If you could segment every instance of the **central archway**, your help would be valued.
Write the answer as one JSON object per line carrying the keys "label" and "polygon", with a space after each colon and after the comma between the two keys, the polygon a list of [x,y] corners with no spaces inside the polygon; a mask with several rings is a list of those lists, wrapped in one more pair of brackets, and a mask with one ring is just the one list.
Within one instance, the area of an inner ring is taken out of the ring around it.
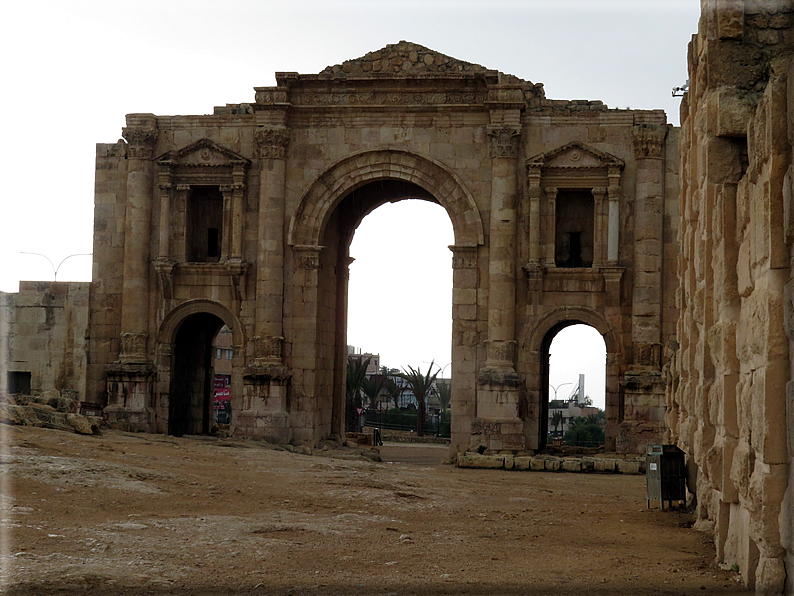
{"label": "central archway", "polygon": [[[290,337],[294,395],[297,408],[314,418],[302,431],[300,420],[295,429],[295,440],[316,441],[331,435],[343,433],[346,354],[348,251],[354,232],[363,217],[382,204],[407,199],[422,199],[440,204],[450,217],[454,232],[453,261],[464,264],[453,272],[453,294],[469,298],[455,289],[477,289],[477,275],[462,275],[463,268],[477,268],[478,247],[483,243],[484,233],[479,211],[473,198],[456,176],[439,162],[401,150],[384,149],[351,155],[318,176],[304,195],[290,223],[288,237],[295,273],[293,286],[287,289],[294,304],[300,304],[300,319]],[[476,345],[454,340],[456,333],[462,333],[453,300],[452,375],[453,379],[452,404],[455,412],[455,403],[474,406],[476,381],[473,367],[460,368],[457,364],[464,361],[475,363]],[[467,437],[457,437],[460,443],[467,441]],[[453,446],[456,441],[453,428]]]}

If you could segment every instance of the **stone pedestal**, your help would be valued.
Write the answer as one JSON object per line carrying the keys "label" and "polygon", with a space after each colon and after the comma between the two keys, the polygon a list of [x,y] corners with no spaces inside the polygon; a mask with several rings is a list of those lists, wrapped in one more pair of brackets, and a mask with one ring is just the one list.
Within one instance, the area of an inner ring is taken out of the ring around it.
{"label": "stone pedestal", "polygon": [[245,368],[243,375],[243,403],[241,411],[234,413],[232,423],[235,436],[265,439],[271,442],[283,444],[289,443],[292,437],[288,422],[289,414],[287,410],[287,390],[290,374],[286,367],[278,363],[272,362]]}
{"label": "stone pedestal", "polygon": [[666,382],[661,373],[657,371],[648,372],[630,372],[626,374],[622,383],[624,398],[624,410],[622,419],[617,428],[616,451],[619,453],[644,453],[646,445],[663,443],[666,428],[665,421],[665,392]]}
{"label": "stone pedestal", "polygon": [[138,432],[152,432],[156,427],[156,416],[152,401],[153,392],[156,374],[153,366],[149,363],[117,363],[107,367],[108,406],[105,407],[104,412],[110,424],[129,431]]}

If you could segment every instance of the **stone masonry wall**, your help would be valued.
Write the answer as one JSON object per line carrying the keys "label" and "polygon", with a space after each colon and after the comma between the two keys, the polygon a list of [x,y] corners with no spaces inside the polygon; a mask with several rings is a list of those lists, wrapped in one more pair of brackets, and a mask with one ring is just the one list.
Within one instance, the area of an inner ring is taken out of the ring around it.
{"label": "stone masonry wall", "polygon": [[745,583],[759,594],[794,594],[794,562],[792,470],[792,356],[791,247],[792,240],[792,117],[794,113],[794,62],[792,58],[792,7],[790,2],[704,2],[698,33],[689,46],[690,89],[681,106],[681,251],[678,261],[680,319],[667,393],[669,437],[689,453],[690,489],[697,496],[697,528],[713,532],[720,563],[739,566]]}
{"label": "stone masonry wall", "polygon": [[4,372],[0,378],[0,394],[8,391],[8,372],[29,372],[31,380],[31,394],[37,394],[54,389],[62,392],[69,392],[73,399],[82,401],[86,399],[85,374],[87,362],[85,345],[88,325],[88,283],[74,282],[28,282],[22,281],[19,293],[0,293],[0,371]]}

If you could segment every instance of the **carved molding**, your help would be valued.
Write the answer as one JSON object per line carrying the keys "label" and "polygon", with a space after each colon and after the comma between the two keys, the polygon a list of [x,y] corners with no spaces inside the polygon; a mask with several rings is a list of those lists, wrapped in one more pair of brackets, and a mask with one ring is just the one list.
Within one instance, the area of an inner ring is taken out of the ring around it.
{"label": "carved molding", "polygon": [[453,254],[452,259],[452,265],[453,269],[477,269],[478,265],[478,252],[477,247],[459,246],[453,245],[449,247]]}
{"label": "carved molding", "polygon": [[277,128],[271,128],[263,127],[258,129],[254,133],[254,138],[256,142],[257,153],[257,157],[261,158],[284,159],[287,157],[290,139],[290,131],[286,128],[281,127]]}
{"label": "carved molding", "polygon": [[491,157],[500,158],[500,157],[509,158],[516,158],[521,132],[519,128],[508,126],[495,127],[489,125],[487,134],[491,141]]}
{"label": "carved molding", "polygon": [[424,92],[367,92],[349,93],[327,92],[296,93],[293,98],[293,103],[297,105],[314,106],[363,106],[386,105],[455,105],[482,104],[487,98],[487,94],[483,92],[440,92],[436,91]]}
{"label": "carved molding", "polygon": [[261,105],[272,105],[280,103],[288,103],[288,93],[286,89],[275,87],[260,87],[255,89],[255,103]]}
{"label": "carved molding", "polygon": [[487,354],[487,363],[496,364],[508,363],[512,365],[515,361],[516,349],[516,340],[486,340]]}
{"label": "carved molding", "polygon": [[282,349],[284,337],[280,336],[254,336],[255,354],[256,360],[281,361],[282,355]]}
{"label": "carved molding", "polygon": [[320,251],[322,250],[323,246],[307,245],[297,245],[293,247],[296,266],[307,270],[316,270],[320,268]]}
{"label": "carved molding", "polygon": [[152,159],[159,133],[156,129],[142,129],[138,128],[124,127],[122,130],[122,136],[128,142],[127,155],[128,158],[137,159]]}
{"label": "carved molding", "polygon": [[635,126],[633,130],[633,144],[635,159],[641,159],[645,158],[660,159],[663,157],[663,152],[664,144],[667,132],[667,127],[663,125],[644,124],[639,126]]}

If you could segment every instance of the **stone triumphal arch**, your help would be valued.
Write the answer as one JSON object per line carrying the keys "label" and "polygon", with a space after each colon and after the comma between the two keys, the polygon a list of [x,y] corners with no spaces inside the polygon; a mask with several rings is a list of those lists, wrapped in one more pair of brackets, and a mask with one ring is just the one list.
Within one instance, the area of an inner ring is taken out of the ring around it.
{"label": "stone triumphal arch", "polygon": [[206,116],[128,115],[122,141],[97,145],[94,278],[90,292],[88,398],[105,404],[111,421],[133,428],[177,434],[207,432],[212,338],[224,324],[232,331],[232,429],[236,435],[311,444],[344,431],[348,247],[361,218],[384,202],[415,198],[436,202],[446,209],[453,226],[452,452],[483,446],[492,451],[537,449],[545,443],[548,390],[548,343],[559,328],[582,321],[600,331],[607,345],[607,447],[630,452],[661,438],[664,415],[664,345],[674,334],[677,316],[674,304],[678,196],[676,131],[660,110],[611,110],[600,102],[548,100],[541,86],[403,41],[315,74],[277,73],[275,87],[256,87],[252,103],[227,105]]}

